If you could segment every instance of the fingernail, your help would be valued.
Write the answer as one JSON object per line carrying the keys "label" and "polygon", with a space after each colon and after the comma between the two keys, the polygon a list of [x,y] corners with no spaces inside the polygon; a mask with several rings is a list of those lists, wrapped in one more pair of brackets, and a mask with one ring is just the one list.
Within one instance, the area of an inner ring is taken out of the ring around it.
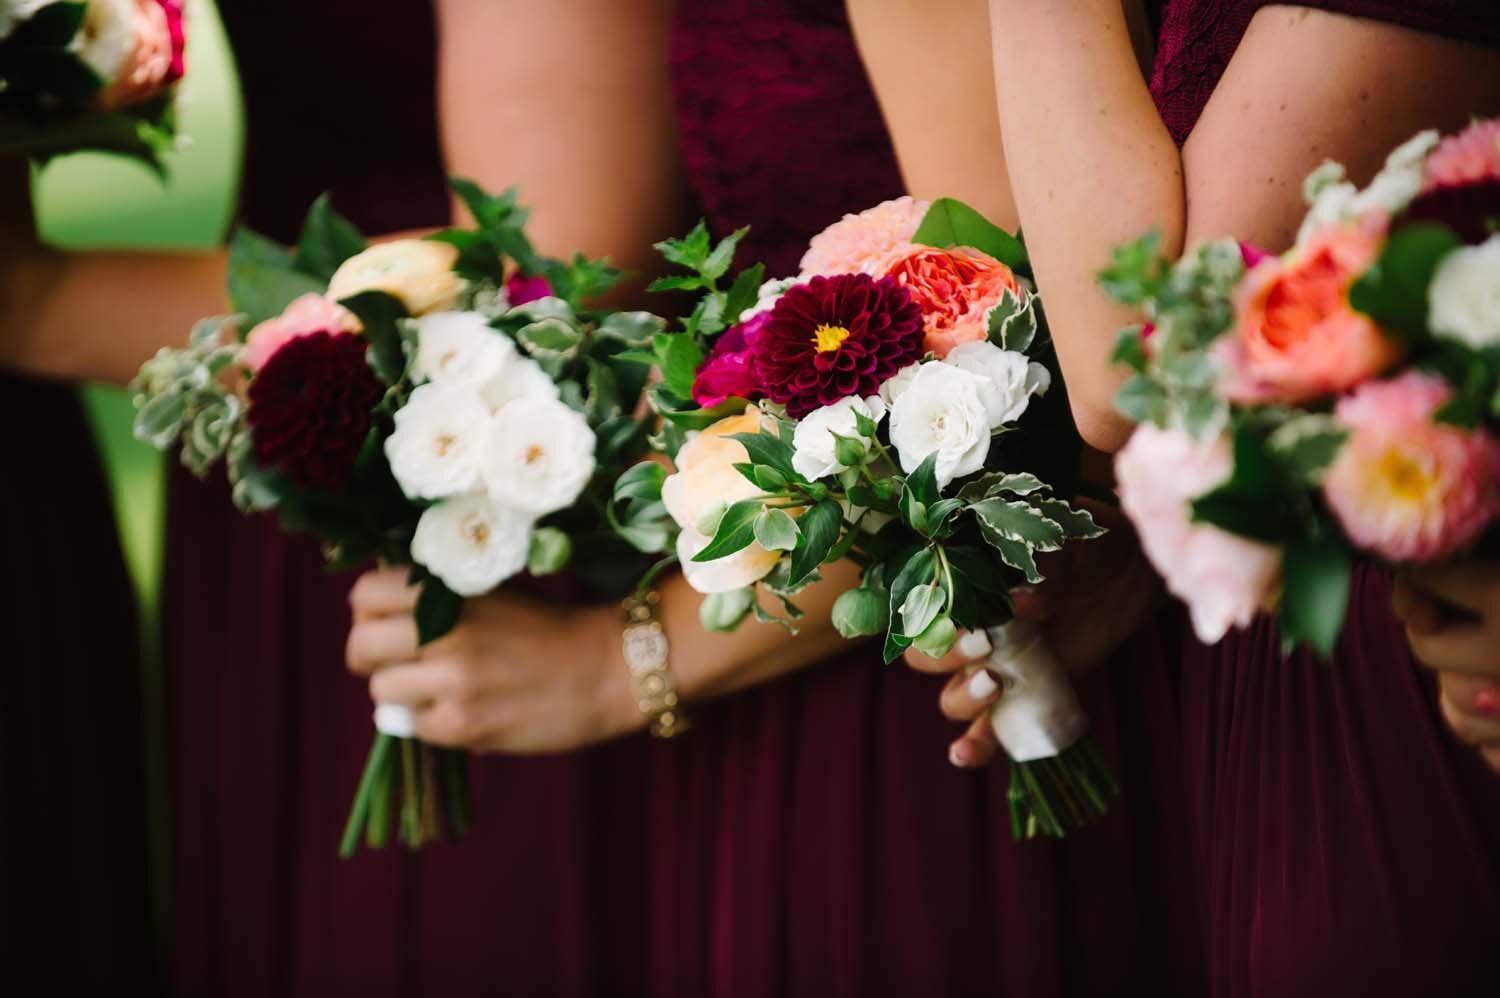
{"label": "fingernail", "polygon": [[1475,710],[1488,716],[1500,716],[1500,690],[1493,686],[1482,686],[1474,693],[1473,704]]}
{"label": "fingernail", "polygon": [[971,698],[977,701],[985,701],[997,691],[998,685],[987,669],[980,668],[976,671],[969,681],[967,690]]}
{"label": "fingernail", "polygon": [[972,765],[972,761],[969,757],[963,742],[959,742],[950,746],[948,755],[950,763],[954,766],[960,768],[968,768]]}
{"label": "fingernail", "polygon": [[966,658],[972,660],[984,658],[992,653],[993,647],[989,638],[983,630],[974,630],[966,633],[957,640],[956,647],[960,654]]}

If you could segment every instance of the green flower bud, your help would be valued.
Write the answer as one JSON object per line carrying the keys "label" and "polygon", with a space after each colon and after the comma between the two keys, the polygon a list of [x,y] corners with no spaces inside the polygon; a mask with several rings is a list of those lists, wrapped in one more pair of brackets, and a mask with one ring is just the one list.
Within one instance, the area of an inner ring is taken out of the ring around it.
{"label": "green flower bud", "polygon": [[529,573],[538,576],[552,574],[562,569],[570,559],[572,551],[572,540],[561,530],[551,527],[542,527],[534,530],[531,537],[527,565]]}
{"label": "green flower bud", "polygon": [[831,611],[832,622],[840,634],[846,638],[884,634],[889,624],[889,594],[886,590],[862,587],[844,592],[838,597]]}
{"label": "green flower bud", "polygon": [[913,645],[932,658],[941,658],[951,650],[957,638],[957,629],[948,615],[942,614],[935,618],[929,626],[913,641]]}

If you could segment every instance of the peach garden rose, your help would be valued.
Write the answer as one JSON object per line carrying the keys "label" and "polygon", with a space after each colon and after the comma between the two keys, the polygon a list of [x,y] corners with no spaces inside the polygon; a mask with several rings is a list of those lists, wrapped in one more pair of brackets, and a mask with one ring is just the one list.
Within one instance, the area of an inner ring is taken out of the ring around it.
{"label": "peach garden rose", "polygon": [[987,254],[968,248],[943,249],[928,247],[914,247],[895,259],[885,273],[907,289],[922,310],[926,348],[941,360],[957,345],[988,339],[988,312],[1001,301],[1005,293],[1018,294],[1019,286],[1011,269]]}

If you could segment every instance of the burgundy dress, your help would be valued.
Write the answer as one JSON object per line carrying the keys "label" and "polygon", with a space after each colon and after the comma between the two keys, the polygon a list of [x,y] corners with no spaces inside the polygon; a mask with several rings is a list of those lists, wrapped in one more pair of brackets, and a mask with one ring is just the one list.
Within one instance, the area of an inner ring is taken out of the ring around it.
{"label": "burgundy dress", "polygon": [[[958,732],[935,708],[941,680],[880,662],[878,648],[858,644],[814,667],[694,711],[695,730],[679,741],[652,746],[650,965],[653,994],[666,998],[780,995],[1110,995],[1195,993],[1195,955],[1176,896],[1155,889],[1174,875],[1173,823],[1156,813],[1157,802],[1181,799],[1150,788],[1174,772],[1169,743],[1117,731],[1115,718],[1174,717],[1159,682],[1134,683],[1133,664],[1157,678],[1177,632],[1166,627],[1163,641],[1150,632],[1082,687],[1098,736],[1129,789],[1104,823],[1059,842],[1013,843],[1007,818],[1005,766],[967,773],[949,765],[944,748]],[[792,274],[809,238],[833,220],[903,192],[893,152],[839,0],[702,0],[679,5],[670,46],[682,150],[690,179],[716,231],[751,225],[745,257],[766,260],[771,274]]]}
{"label": "burgundy dress", "polygon": [[[1213,994],[1221,996],[1440,995],[1447,997],[1500,994],[1500,780],[1452,737],[1437,712],[1432,678],[1414,663],[1389,605],[1389,575],[1371,565],[1358,567],[1343,637],[1331,663],[1321,663],[1305,652],[1283,659],[1274,622],[1264,618],[1208,649],[1187,637],[1181,673],[1182,724]],[[1164,118],[1180,143],[1194,124],[1254,11],[1255,3],[1182,0],[1168,4],[1152,87]],[[1475,40],[1500,41],[1500,6],[1481,0],[1340,0],[1316,6]]]}
{"label": "burgundy dress", "polygon": [[115,530],[113,513],[89,427],[73,386],[0,373],[0,456],[6,486],[0,489],[0,524],[4,524],[4,567],[9,580],[0,608],[6,688],[0,713],[0,786],[5,794],[4,819],[0,821],[0,994],[38,996],[86,994],[162,994],[149,890],[137,612]]}
{"label": "burgundy dress", "polygon": [[[414,857],[397,848],[340,862],[335,848],[372,734],[368,691],[343,666],[351,575],[326,575],[315,542],[283,536],[270,518],[247,519],[233,509],[221,484],[202,485],[178,469],[172,476],[163,616],[173,738],[175,821],[175,960],[178,991],[186,997],[345,996],[588,995],[637,992],[645,958],[641,932],[643,768],[640,739],[569,757],[474,760],[476,829],[462,844],[433,846]],[[436,131],[433,20],[427,0],[382,2],[377,18],[361,0],[220,0],[219,5],[238,64],[248,117],[242,217],[252,227],[277,239],[294,241],[303,213],[318,192],[332,190],[334,206],[371,234],[446,223],[448,205]]]}

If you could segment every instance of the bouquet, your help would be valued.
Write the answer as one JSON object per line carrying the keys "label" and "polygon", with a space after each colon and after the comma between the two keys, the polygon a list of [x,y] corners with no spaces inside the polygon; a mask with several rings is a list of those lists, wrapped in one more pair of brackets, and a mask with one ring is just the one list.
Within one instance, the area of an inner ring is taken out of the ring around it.
{"label": "bouquet", "polygon": [[[596,310],[585,304],[614,283],[618,272],[580,256],[566,264],[534,253],[513,191],[493,197],[467,181],[454,181],[478,226],[367,247],[355,228],[330,210],[326,196],[315,202],[293,251],[242,230],[230,246],[229,298],[240,314],[201,321],[185,349],[164,349],[143,367],[133,387],[138,408],[136,435],[161,449],[178,447],[183,463],[201,477],[222,460],[238,506],[246,512],[274,510],[287,531],[310,531],[321,540],[331,569],[377,560],[407,566],[420,590],[415,619],[424,645],[455,626],[465,597],[481,595],[525,573],[540,576],[564,570],[599,594],[624,594],[647,561],[609,529],[604,513],[611,483],[646,450],[647,429],[634,415],[648,369],[628,358],[664,326],[647,313]],[[457,835],[470,823],[464,755],[415,743],[408,709],[384,704],[376,710],[377,736],[341,843],[342,854],[386,844],[393,810],[399,803],[402,838],[414,847],[449,830]]]}
{"label": "bouquet", "polygon": [[1009,590],[1042,579],[1034,556],[1101,533],[1089,514],[1055,495],[1046,480],[1073,481],[1081,448],[1052,371],[1054,360],[1036,297],[1016,275],[1027,265],[1022,243],[954,200],[923,203],[904,197],[842,220],[813,240],[795,279],[763,282],[763,267],[751,266],[721,288],[743,230],[713,245],[704,226],[658,248],[688,274],[658,280],[656,289],[702,294],[680,331],[656,335],[652,355],[663,376],[650,395],[664,423],[654,444],[675,462],[672,475],[653,463],[633,467],[617,484],[612,511],[619,528],[645,552],[674,549],[688,583],[704,594],[703,623],[714,630],[736,628],[748,615],[794,627],[797,593],[820,578],[820,566],[849,557],[862,568],[862,583],[837,597],[832,620],[844,637],[882,636],[887,663],[911,646],[940,657],[954,645],[959,628],[991,630],[994,668],[1007,688],[990,721],[1014,762],[1010,809],[1016,836],[1059,835],[1103,813],[1115,786],[1086,731],[1086,720],[1060,666],[1033,631],[1013,621]]}
{"label": "bouquet", "polygon": [[56,155],[81,150],[111,151],[135,157],[161,172],[160,155],[174,143],[173,88],[184,72],[184,0],[0,0],[0,150],[44,161]]}
{"label": "bouquet", "polygon": [[1286,646],[1303,643],[1329,656],[1345,618],[1352,559],[1359,554],[1394,565],[1435,561],[1462,554],[1486,542],[1500,508],[1500,130],[1497,118],[1446,138],[1426,131],[1395,150],[1367,188],[1355,189],[1337,164],[1326,163],[1307,178],[1305,192],[1311,206],[1292,249],[1277,257],[1228,241],[1201,246],[1173,266],[1159,258],[1154,236],[1120,248],[1100,283],[1115,300],[1143,307],[1150,324],[1122,331],[1115,357],[1135,372],[1117,397],[1118,409],[1141,424],[1116,462],[1122,505],[1170,589],[1187,603],[1198,638],[1212,643],[1265,608],[1278,610]]}

